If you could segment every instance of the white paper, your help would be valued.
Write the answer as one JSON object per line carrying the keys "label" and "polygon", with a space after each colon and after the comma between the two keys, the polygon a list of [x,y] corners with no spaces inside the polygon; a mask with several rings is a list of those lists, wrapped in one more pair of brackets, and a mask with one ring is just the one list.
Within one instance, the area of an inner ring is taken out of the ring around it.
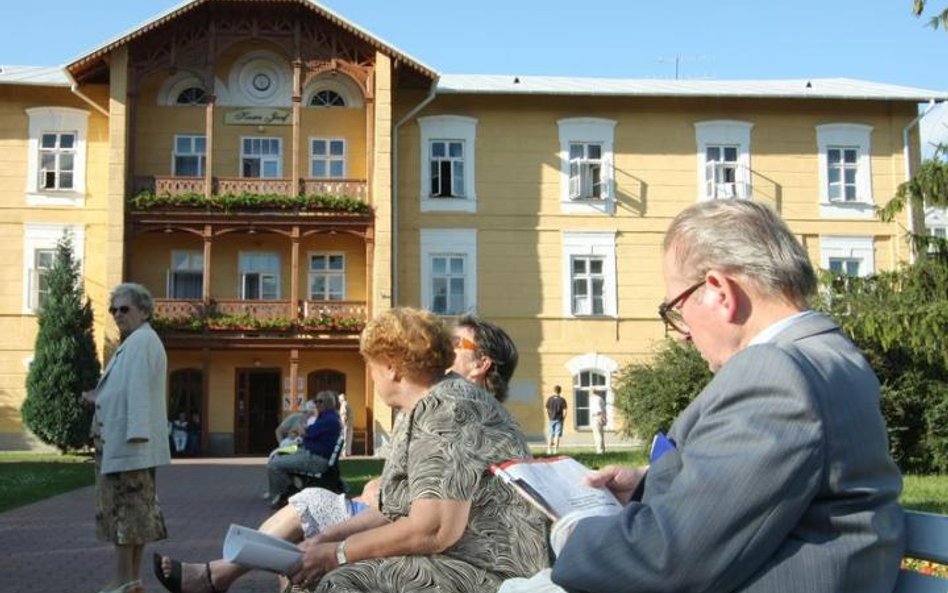
{"label": "white paper", "polygon": [[287,575],[298,566],[302,553],[296,545],[285,540],[271,536],[248,527],[231,524],[223,543],[223,559],[229,562]]}
{"label": "white paper", "polygon": [[523,460],[505,464],[502,468],[495,466],[494,471],[526,498],[535,504],[552,519],[556,520],[570,513],[582,511],[592,514],[609,514],[621,511],[621,505],[612,493],[605,489],[588,486],[584,482],[584,478],[591,470],[570,457]]}

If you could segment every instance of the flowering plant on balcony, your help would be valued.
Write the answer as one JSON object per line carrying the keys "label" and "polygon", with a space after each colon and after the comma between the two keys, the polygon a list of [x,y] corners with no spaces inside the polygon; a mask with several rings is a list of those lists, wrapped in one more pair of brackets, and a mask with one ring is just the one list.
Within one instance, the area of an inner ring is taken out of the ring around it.
{"label": "flowering plant on balcony", "polygon": [[302,319],[299,323],[300,329],[304,331],[337,331],[360,332],[363,328],[365,324],[364,319],[353,317],[340,317],[325,313],[320,313]]}
{"label": "flowering plant on balcony", "polygon": [[154,330],[158,332],[168,331],[189,332],[201,332],[205,326],[204,319],[199,317],[166,317],[156,315],[149,321]]}
{"label": "flowering plant on balcony", "polygon": [[263,319],[257,318],[249,314],[241,315],[218,315],[206,318],[206,325],[209,330],[228,330],[251,331],[287,331],[293,329],[294,320],[286,318],[277,318]]}
{"label": "flowering plant on balcony", "polygon": [[169,317],[155,316],[150,323],[157,332],[188,332],[199,333],[205,331],[283,332],[298,331],[302,332],[323,331],[335,331],[360,332],[364,326],[364,320],[356,317],[339,317],[327,314],[311,316],[301,320],[285,318],[260,319],[249,314],[236,315],[204,314],[197,313],[189,317]]}
{"label": "flowering plant on balcony", "polygon": [[300,196],[289,196],[273,194],[256,194],[252,193],[226,194],[206,196],[202,193],[158,194],[146,189],[132,197],[130,201],[134,209],[139,210],[166,208],[202,209],[226,212],[251,209],[256,210],[327,211],[365,214],[370,211],[368,204],[353,197],[317,194]]}

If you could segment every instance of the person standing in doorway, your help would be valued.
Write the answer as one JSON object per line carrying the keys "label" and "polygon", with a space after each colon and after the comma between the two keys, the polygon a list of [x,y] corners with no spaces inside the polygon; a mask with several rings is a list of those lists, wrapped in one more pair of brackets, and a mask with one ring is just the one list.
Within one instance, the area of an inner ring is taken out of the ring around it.
{"label": "person standing in doorway", "polygon": [[561,394],[562,389],[560,385],[555,385],[553,395],[548,398],[545,404],[545,407],[549,422],[549,438],[547,450],[547,454],[557,454],[559,443],[562,436],[566,410],[567,410],[567,403]]}
{"label": "person standing in doorway", "polygon": [[338,397],[339,401],[339,414],[344,432],[344,446],[342,454],[343,457],[349,457],[352,453],[352,443],[354,430],[353,423],[353,419],[351,407],[348,402],[345,393],[340,393]]}
{"label": "person standing in doorway", "polygon": [[605,394],[603,391],[595,391],[590,402],[591,426],[597,455],[605,453],[604,430],[608,422],[607,408]]}

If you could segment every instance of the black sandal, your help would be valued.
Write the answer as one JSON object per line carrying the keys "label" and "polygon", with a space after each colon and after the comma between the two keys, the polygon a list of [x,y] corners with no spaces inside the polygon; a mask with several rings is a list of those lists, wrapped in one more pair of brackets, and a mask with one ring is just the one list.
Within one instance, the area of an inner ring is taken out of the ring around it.
{"label": "black sandal", "polygon": [[[172,566],[170,575],[166,576],[162,568],[162,556],[158,553],[153,553],[153,567],[155,576],[164,587],[171,593],[182,593],[182,562],[170,558]],[[220,590],[216,588],[212,580],[210,562],[204,564],[205,571],[204,572],[209,588],[212,593],[226,593],[226,590]]]}

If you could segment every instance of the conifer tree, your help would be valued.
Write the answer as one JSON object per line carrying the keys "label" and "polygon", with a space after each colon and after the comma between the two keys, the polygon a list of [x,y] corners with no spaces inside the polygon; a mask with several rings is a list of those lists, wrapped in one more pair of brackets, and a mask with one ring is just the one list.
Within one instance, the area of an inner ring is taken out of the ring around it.
{"label": "conifer tree", "polygon": [[26,381],[27,396],[22,408],[22,417],[25,425],[40,439],[64,452],[88,445],[92,408],[80,399],[82,392],[95,387],[100,371],[93,334],[93,316],[90,300],[84,299],[78,264],[74,256],[71,236],[65,233],[57,244],[54,262],[47,275],[45,300],[39,304],[38,321],[39,326],[33,359]]}

